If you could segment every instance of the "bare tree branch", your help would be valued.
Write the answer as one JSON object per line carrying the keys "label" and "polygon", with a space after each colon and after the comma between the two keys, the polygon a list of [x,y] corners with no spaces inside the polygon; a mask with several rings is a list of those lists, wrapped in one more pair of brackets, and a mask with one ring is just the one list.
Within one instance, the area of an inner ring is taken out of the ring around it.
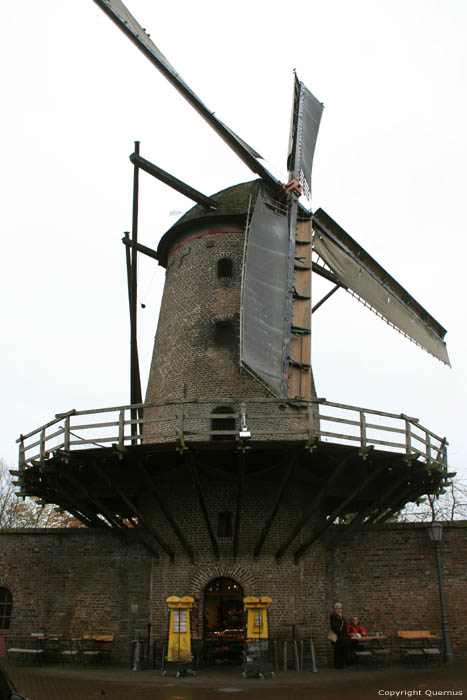
{"label": "bare tree branch", "polygon": [[430,522],[435,520],[440,521],[467,520],[467,480],[459,478],[453,481],[446,492],[438,495],[428,495],[416,502],[407,504],[400,512],[396,514],[394,520],[408,522]]}
{"label": "bare tree branch", "polygon": [[32,498],[21,499],[16,496],[8,466],[4,460],[0,458],[0,529],[33,528],[47,528],[83,527],[82,523],[66,512],[57,512],[55,505],[51,504],[42,505]]}

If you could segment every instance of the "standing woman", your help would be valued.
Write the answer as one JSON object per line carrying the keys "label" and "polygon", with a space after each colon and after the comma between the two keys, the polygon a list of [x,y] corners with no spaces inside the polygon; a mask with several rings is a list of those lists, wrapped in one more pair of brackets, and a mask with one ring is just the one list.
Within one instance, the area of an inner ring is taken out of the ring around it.
{"label": "standing woman", "polygon": [[337,602],[334,606],[334,610],[330,617],[330,622],[331,630],[335,632],[337,636],[336,642],[333,642],[334,648],[334,667],[337,669],[343,669],[347,658],[348,642],[347,625],[342,613],[342,604]]}

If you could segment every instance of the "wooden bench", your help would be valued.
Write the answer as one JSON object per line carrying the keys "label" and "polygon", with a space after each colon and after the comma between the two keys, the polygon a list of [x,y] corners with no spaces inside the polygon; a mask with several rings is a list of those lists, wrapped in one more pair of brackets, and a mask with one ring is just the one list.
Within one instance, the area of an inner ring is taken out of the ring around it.
{"label": "wooden bench", "polygon": [[80,657],[84,660],[92,661],[93,660],[97,661],[101,659],[105,662],[109,663],[113,644],[115,640],[115,635],[85,635],[82,640],[83,642],[83,647],[80,653]]}
{"label": "wooden bench", "polygon": [[433,634],[428,630],[403,630],[397,632],[397,637],[399,642],[400,654],[401,660],[416,663],[419,661],[426,663],[428,659],[441,660],[441,651],[440,646],[431,646],[431,642],[435,640],[439,642],[440,638]]}
{"label": "wooden bench", "polygon": [[45,648],[39,643],[42,641],[42,637],[31,636],[27,638],[14,638],[16,639],[7,638],[6,652],[8,660],[11,661],[11,654],[17,658],[25,658],[29,657],[35,660],[40,664],[42,655],[45,653]]}

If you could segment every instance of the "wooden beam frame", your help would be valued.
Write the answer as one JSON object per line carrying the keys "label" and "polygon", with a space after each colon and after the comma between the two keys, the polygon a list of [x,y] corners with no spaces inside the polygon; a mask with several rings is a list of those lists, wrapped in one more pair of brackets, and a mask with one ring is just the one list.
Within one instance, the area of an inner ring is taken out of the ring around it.
{"label": "wooden beam frame", "polygon": [[65,479],[69,481],[74,488],[82,493],[84,497],[94,504],[94,505],[105,518],[113,530],[117,531],[120,536],[123,537],[122,527],[114,515],[100,500],[95,497],[91,496],[85,486],[67,470],[63,470],[62,474]]}
{"label": "wooden beam frame", "polygon": [[326,529],[332,525],[335,519],[349,503],[371,483],[379,474],[385,466],[381,465],[378,467],[373,469],[372,471],[363,482],[356,487],[347,498],[345,498],[326,520],[324,524],[314,531],[311,537],[294,552],[294,560],[297,564],[299,559],[305,552],[318,538]]}
{"label": "wooden beam frame", "polygon": [[97,471],[103,480],[105,480],[118,496],[137,517],[139,526],[143,529],[157,541],[160,547],[164,550],[171,560],[175,559],[175,555],[173,551],[152,526],[134,503],[123,492],[120,488],[115,485],[110,477],[106,475],[103,469],[97,465],[93,464],[94,469]]}
{"label": "wooden beam frame", "polygon": [[366,522],[364,527],[368,527],[382,516],[400,496],[398,493],[394,498],[393,494],[401,487],[403,483],[407,481],[408,476],[406,471],[404,469],[404,473],[395,479],[394,483],[380,496],[379,500],[381,507],[370,516]]}
{"label": "wooden beam frame", "polygon": [[177,522],[158,493],[155,483],[143,464],[138,461],[137,463],[148,485],[152,495],[157,503],[163,514],[179,541],[183,549],[192,562],[194,560],[194,553],[192,548],[185,538],[182,531]]}
{"label": "wooden beam frame", "polygon": [[335,482],[336,482],[354,454],[352,456],[348,456],[341,460],[334,470],[333,473],[329,479],[320,490],[305,513],[295,526],[288,537],[280,546],[276,553],[276,559],[280,559],[285,553],[288,548],[308,522],[313,514],[319,507],[324,500],[328,491]]}
{"label": "wooden beam frame", "polygon": [[239,553],[240,527],[241,517],[241,513],[243,502],[245,483],[245,453],[242,449],[238,454],[237,465],[237,495],[233,542],[232,547],[232,553],[234,558],[237,558]]}
{"label": "wooden beam frame", "polygon": [[196,465],[196,461],[192,452],[190,455],[190,467],[193,481],[193,485],[197,494],[200,506],[208,533],[210,539],[213,552],[215,557],[219,560],[220,555],[218,542],[213,530],[209,516]]}
{"label": "wooden beam frame", "polygon": [[293,470],[298,458],[298,453],[294,453],[291,458],[276,496],[276,499],[263,527],[260,537],[254,549],[254,556],[255,558],[259,556],[263,547],[265,541],[269,533],[274,520],[281,503],[285,494],[286,489],[289,483]]}

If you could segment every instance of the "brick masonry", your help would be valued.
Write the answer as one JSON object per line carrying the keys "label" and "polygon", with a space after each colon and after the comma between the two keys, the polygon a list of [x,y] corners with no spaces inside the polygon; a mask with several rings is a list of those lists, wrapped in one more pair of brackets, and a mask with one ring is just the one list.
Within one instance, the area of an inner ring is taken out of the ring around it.
{"label": "brick masonry", "polygon": [[151,561],[146,551],[135,544],[125,546],[113,535],[84,529],[68,530],[43,529],[34,531],[16,530],[0,533],[0,586],[8,587],[13,597],[13,609],[9,634],[21,636],[36,632],[74,637],[88,633],[117,635],[116,657],[129,657],[129,646],[136,628],[146,628],[148,621]]}
{"label": "brick masonry", "polygon": [[[329,613],[335,600],[342,601],[346,615],[358,614],[367,629],[394,633],[399,629],[427,629],[441,634],[440,605],[434,551],[425,528],[414,524],[395,524],[343,537],[342,527],[335,527],[326,538],[316,543],[297,566],[287,556],[278,563],[269,551],[257,558],[243,555],[235,560],[225,552],[217,561],[207,550],[192,563],[187,557],[177,556],[175,562],[155,560],[135,543],[125,544],[111,535],[89,530],[69,531],[13,531],[0,533],[0,585],[8,587],[13,594],[13,611],[10,635],[28,634],[32,631],[77,635],[88,632],[117,634],[116,658],[127,662],[134,630],[152,624],[153,640],[166,636],[167,618],[165,599],[170,594],[193,595],[197,601],[195,628],[202,634],[204,588],[213,579],[223,575],[234,578],[243,588],[245,594],[270,594],[274,601],[270,611],[271,637],[290,636],[290,623],[303,623],[312,630],[319,664],[325,663],[328,647],[326,640]],[[445,527],[441,552],[450,633],[455,658],[467,657],[467,522],[459,522]]]}
{"label": "brick masonry", "polygon": [[[193,225],[169,252],[165,283],[145,401],[145,403],[174,400],[194,401],[211,397],[225,398],[238,397],[245,399],[270,398],[271,394],[240,365],[240,315],[242,270],[245,238],[244,229],[227,221],[221,226],[204,228]],[[174,432],[177,425],[175,415],[181,411],[173,408],[145,409],[144,420],[158,420],[144,426],[144,433],[156,441],[164,440],[163,436]],[[219,406],[219,402],[185,408],[185,428],[190,431],[211,430],[210,421],[205,419]],[[251,409],[269,416],[264,425],[272,431],[279,426],[282,430],[281,439],[287,439],[284,430],[284,417],[277,406],[268,406],[260,410],[253,405]],[[215,326],[217,322],[230,322],[233,327],[234,343],[224,344],[215,342]],[[218,276],[218,262],[226,259],[232,262],[232,277],[224,278]],[[239,412],[239,404],[228,403],[235,412]],[[274,421],[274,413],[279,414],[278,419]],[[289,425],[295,426],[292,418]]]}

